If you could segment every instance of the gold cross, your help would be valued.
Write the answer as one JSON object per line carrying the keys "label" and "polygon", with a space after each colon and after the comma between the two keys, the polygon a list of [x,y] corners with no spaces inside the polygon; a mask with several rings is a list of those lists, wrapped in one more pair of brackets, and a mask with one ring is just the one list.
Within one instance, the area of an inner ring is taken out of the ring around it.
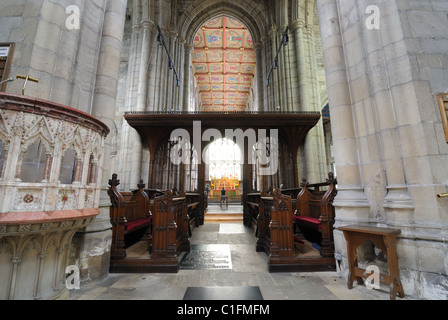
{"label": "gold cross", "polygon": [[37,79],[29,76],[31,75],[27,74],[26,76],[21,75],[17,75],[16,79],[21,79],[25,80],[22,90],[22,95],[24,95],[25,90],[28,80],[34,82],[38,83],[40,81]]}

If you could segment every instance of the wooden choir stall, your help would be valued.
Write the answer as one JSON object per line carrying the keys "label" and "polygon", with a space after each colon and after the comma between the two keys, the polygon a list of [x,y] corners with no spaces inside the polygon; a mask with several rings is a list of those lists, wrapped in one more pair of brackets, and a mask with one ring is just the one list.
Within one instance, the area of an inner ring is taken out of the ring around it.
{"label": "wooden choir stall", "polygon": [[[205,185],[205,164],[194,157],[201,154],[210,142],[202,136],[210,128],[224,136],[227,129],[246,134],[255,132],[256,140],[268,137],[270,147],[278,147],[279,163],[278,171],[256,183],[257,169],[248,161],[253,156],[253,147],[246,138],[243,154],[244,158],[242,183],[243,223],[247,226],[254,226],[254,233],[257,238],[255,250],[265,252],[269,257],[267,269],[271,272],[317,271],[335,271],[333,235],[334,213],[333,200],[336,193],[336,180],[331,173],[325,182],[312,184],[304,181],[298,186],[297,156],[299,147],[303,146],[307,132],[316,125],[320,118],[320,113],[262,113],[182,113],[176,114],[142,112],[125,114],[126,121],[140,134],[144,146],[150,153],[148,185],[150,189],[146,189],[144,184],[140,183],[137,190],[122,193],[118,189],[119,182],[115,174],[110,181],[109,195],[111,199],[110,215],[113,231],[110,272],[177,272],[179,268],[179,254],[190,250],[189,238],[195,227],[203,224],[208,200],[204,195]],[[181,130],[192,148],[187,151],[191,163],[174,165],[167,156],[175,146],[170,137],[174,130]],[[143,248],[144,254],[134,255],[129,242],[134,236]],[[285,183],[288,189],[266,188],[267,184],[278,186]],[[278,143],[271,135],[273,131],[278,131]],[[198,139],[203,143],[196,146],[194,138]],[[194,190],[194,192],[179,192],[175,190]],[[257,185],[263,190],[268,192],[256,191]]]}
{"label": "wooden choir stall", "polygon": [[[332,204],[337,192],[336,187],[337,182],[331,172],[325,183],[309,184],[304,180],[300,188],[284,190],[276,189],[270,192],[249,193],[246,208],[249,215],[249,223],[256,225],[256,234],[257,238],[256,251],[265,252],[269,257],[268,267],[270,272],[319,271],[335,271],[333,228],[334,222],[334,208]],[[326,190],[320,189],[326,186]]]}
{"label": "wooden choir stall", "polygon": [[[110,216],[112,227],[112,238],[110,272],[157,272],[174,273],[178,271],[178,258],[181,252],[190,252],[189,238],[192,226],[196,226],[197,216],[197,206],[199,202],[199,194],[181,192],[177,193],[170,190],[163,191],[157,190],[146,190],[144,184],[140,183],[137,190],[130,192],[122,192],[118,190],[119,181],[115,173],[109,181],[108,194],[111,202],[110,211]],[[131,244],[141,247],[138,255],[132,255],[128,254]]]}

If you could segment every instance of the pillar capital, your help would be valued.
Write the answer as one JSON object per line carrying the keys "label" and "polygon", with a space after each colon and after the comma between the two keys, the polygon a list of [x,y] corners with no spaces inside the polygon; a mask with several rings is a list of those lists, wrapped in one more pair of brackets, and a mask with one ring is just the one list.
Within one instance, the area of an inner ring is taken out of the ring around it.
{"label": "pillar capital", "polygon": [[193,49],[193,45],[186,43],[184,44],[185,52],[189,54],[190,53],[191,53]]}
{"label": "pillar capital", "polygon": [[294,23],[291,24],[291,28],[295,31],[297,31],[299,29],[304,29],[306,25],[305,20],[301,19],[298,19],[292,22]]}
{"label": "pillar capital", "polygon": [[152,26],[154,26],[153,22],[148,19],[143,19],[140,24],[143,28],[143,29],[147,29],[146,30],[150,28]]}
{"label": "pillar capital", "polygon": [[132,27],[133,32],[140,32],[141,30],[141,25],[139,24],[134,24]]}
{"label": "pillar capital", "polygon": [[313,31],[313,26],[309,25],[306,25],[304,29],[304,34],[311,35],[312,35]]}
{"label": "pillar capital", "polygon": [[263,46],[262,42],[257,42],[253,44],[253,48],[256,52],[257,51],[261,50]]}

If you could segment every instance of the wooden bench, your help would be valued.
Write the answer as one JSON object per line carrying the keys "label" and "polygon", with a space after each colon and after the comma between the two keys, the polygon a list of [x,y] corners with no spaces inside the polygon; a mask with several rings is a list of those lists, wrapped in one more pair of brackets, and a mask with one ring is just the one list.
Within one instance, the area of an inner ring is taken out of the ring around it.
{"label": "wooden bench", "polygon": [[[201,196],[199,193],[195,193],[189,192],[190,193],[186,193],[186,197],[188,209],[189,224],[189,233],[191,237],[191,230],[199,226],[199,216],[200,204]],[[203,198],[206,199],[206,197]]]}
{"label": "wooden bench", "polygon": [[[245,226],[250,227],[257,226],[257,224],[259,213],[260,193],[258,192],[256,193],[248,193],[245,198],[243,218]],[[256,229],[256,233],[255,235],[257,236],[258,229]]]}
{"label": "wooden bench", "polygon": [[[291,218],[292,212],[292,202],[290,196],[283,195],[279,189],[275,189],[271,194],[260,192],[260,201],[258,205],[259,210],[257,232],[258,237],[256,247],[257,251],[264,252],[270,256],[270,260],[281,259],[295,256],[295,247],[298,243],[295,242],[293,228],[293,223]],[[303,243],[300,239],[302,245]]]}
{"label": "wooden bench", "polygon": [[151,254],[152,257],[164,260],[176,260],[179,253],[183,251],[190,252],[189,231],[189,225],[188,208],[185,192],[175,193],[170,190],[166,190],[163,195],[154,198],[153,211],[153,234]]}
{"label": "wooden bench", "polygon": [[144,191],[145,184],[140,183],[137,190],[133,192],[120,192],[117,187],[120,183],[115,173],[109,181],[108,194],[111,200],[110,213],[110,219],[112,226],[112,236],[111,259],[124,259],[126,256],[126,243],[125,236],[135,232],[146,227],[146,231],[142,239],[149,238],[151,237],[149,227],[152,221],[152,216],[150,210],[150,199]]}

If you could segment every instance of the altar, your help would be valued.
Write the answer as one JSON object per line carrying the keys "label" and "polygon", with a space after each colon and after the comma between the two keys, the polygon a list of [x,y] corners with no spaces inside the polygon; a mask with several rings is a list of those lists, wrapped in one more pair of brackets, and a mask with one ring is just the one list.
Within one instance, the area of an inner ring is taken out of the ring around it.
{"label": "altar", "polygon": [[241,195],[240,188],[240,181],[236,178],[230,178],[225,177],[221,178],[211,178],[211,190],[209,196],[209,200],[219,200],[221,196],[223,188],[224,188],[226,194],[224,195],[228,196],[229,200],[236,199]]}

